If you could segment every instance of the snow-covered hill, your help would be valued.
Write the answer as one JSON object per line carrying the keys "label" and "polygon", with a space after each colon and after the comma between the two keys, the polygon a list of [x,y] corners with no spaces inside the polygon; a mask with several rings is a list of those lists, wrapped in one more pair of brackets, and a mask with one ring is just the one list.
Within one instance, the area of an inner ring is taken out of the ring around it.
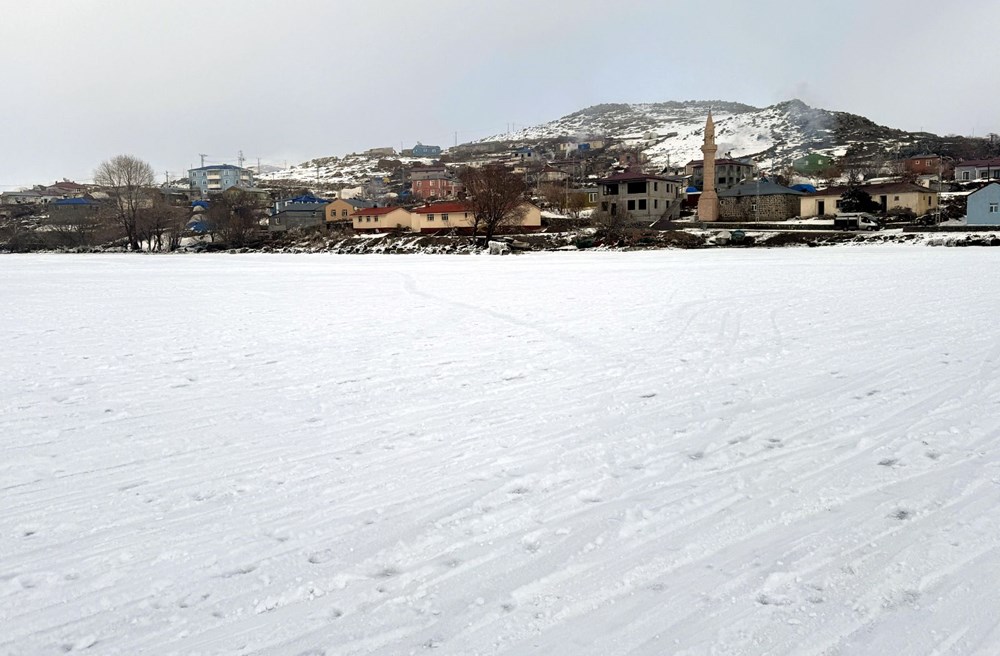
{"label": "snow-covered hill", "polygon": [[539,142],[567,137],[604,137],[638,147],[656,164],[682,164],[692,159],[700,159],[705,120],[710,108],[716,121],[719,156],[754,157],[765,166],[779,166],[812,151],[842,157],[852,145],[876,144],[892,150],[917,142],[922,137],[878,125],[860,116],[811,107],[797,99],[762,108],[727,101],[696,101],[631,104],[606,104],[594,106],[541,125],[527,128],[512,134],[494,135],[481,141],[512,141]]}
{"label": "snow-covered hill", "polygon": [[[716,120],[719,157],[752,157],[764,168],[780,167],[805,154],[820,153],[838,157],[847,154],[862,156],[873,151],[906,155],[927,149],[947,153],[949,140],[927,133],[911,133],[879,125],[862,116],[812,107],[798,100],[789,100],[762,109],[741,103],[716,100],[627,104],[603,104],[590,107],[549,122],[510,133],[493,135],[473,143],[503,142],[503,146],[554,146],[556,141],[567,138],[602,138],[616,148],[632,148],[642,150],[654,165],[683,164],[692,159],[700,159],[705,120],[710,108]],[[261,176],[265,180],[291,180],[324,185],[358,185],[371,177],[390,175],[392,159],[405,164],[430,161],[399,157],[388,158],[361,153],[338,157],[323,157]]]}

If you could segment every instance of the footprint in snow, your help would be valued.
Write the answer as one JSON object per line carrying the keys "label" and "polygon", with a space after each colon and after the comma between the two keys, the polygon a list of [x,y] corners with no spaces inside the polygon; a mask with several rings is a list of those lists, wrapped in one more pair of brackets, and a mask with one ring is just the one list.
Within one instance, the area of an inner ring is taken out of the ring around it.
{"label": "footprint in snow", "polygon": [[887,458],[879,461],[878,466],[891,467],[895,465],[900,461],[896,458]]}
{"label": "footprint in snow", "polygon": [[889,517],[901,521],[909,519],[915,514],[912,511],[904,509],[898,509],[889,515]]}

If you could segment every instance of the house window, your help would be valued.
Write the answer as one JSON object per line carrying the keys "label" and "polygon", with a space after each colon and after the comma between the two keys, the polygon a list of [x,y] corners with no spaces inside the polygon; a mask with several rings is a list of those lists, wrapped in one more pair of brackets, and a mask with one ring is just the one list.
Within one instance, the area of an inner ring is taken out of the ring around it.
{"label": "house window", "polygon": [[657,191],[658,189],[658,182],[654,182],[653,185],[653,191]]}
{"label": "house window", "polygon": [[641,210],[646,210],[647,208],[647,200],[645,199],[639,199],[638,202],[638,209]]}
{"label": "house window", "polygon": [[901,198],[897,195],[894,196],[894,201],[899,201],[900,199]]}
{"label": "house window", "polygon": [[371,222],[372,218],[370,216],[365,218],[366,222]]}
{"label": "house window", "polygon": [[647,185],[645,181],[639,182],[631,182],[627,183],[627,194],[639,194],[646,193]]}
{"label": "house window", "polygon": [[375,217],[374,218],[374,222],[377,223],[378,223],[379,219],[377,216]]}
{"label": "house window", "polygon": [[634,200],[628,200],[627,203],[627,210],[630,211],[634,211],[636,208],[636,201]]}
{"label": "house window", "polygon": [[983,170],[979,172],[979,175],[980,179],[985,179],[989,176],[988,175],[986,170]]}
{"label": "house window", "polygon": [[447,214],[442,214],[441,217],[441,221],[448,221],[449,219],[449,215]]}
{"label": "house window", "polygon": [[606,202],[602,202],[601,205],[601,211],[608,211],[608,203]]}
{"label": "house window", "polygon": [[758,211],[757,210],[757,204],[756,202],[752,202],[751,205],[751,210],[754,212]]}
{"label": "house window", "polygon": [[348,210],[344,209],[346,210],[342,210],[342,217],[347,217],[348,215]]}
{"label": "house window", "polygon": [[427,217],[428,222],[433,222],[434,220],[434,215],[432,214],[428,214]]}
{"label": "house window", "polygon": [[990,203],[989,206],[989,213],[996,214],[996,213],[1000,213],[1000,203]]}
{"label": "house window", "polygon": [[658,209],[658,199],[654,199],[653,209]]}
{"label": "house window", "polygon": [[963,171],[962,174],[962,179],[965,180],[970,180],[970,172],[968,171]]}

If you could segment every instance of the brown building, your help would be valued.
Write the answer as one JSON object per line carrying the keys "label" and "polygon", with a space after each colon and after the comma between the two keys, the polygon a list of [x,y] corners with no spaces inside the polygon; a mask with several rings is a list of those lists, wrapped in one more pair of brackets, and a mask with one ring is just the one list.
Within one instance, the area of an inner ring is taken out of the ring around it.
{"label": "brown building", "polygon": [[904,171],[915,175],[923,175],[944,173],[949,168],[948,163],[945,159],[938,155],[930,154],[923,154],[921,155],[915,155],[902,160],[902,166]]}

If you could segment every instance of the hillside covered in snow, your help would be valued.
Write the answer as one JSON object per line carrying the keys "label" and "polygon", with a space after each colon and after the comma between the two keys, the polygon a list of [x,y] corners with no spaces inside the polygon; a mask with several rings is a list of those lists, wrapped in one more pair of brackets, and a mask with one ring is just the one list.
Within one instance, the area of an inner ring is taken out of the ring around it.
{"label": "hillside covered in snow", "polygon": [[[797,158],[812,153],[857,159],[873,157],[903,157],[927,151],[959,157],[977,152],[985,141],[953,136],[943,137],[923,132],[913,133],[880,125],[860,115],[812,107],[796,99],[761,108],[735,102],[717,100],[595,105],[543,124],[485,138],[444,151],[446,160],[454,164],[475,163],[477,157],[488,158],[524,146],[537,148],[551,158],[561,157],[560,143],[575,140],[600,139],[611,151],[640,150],[652,166],[682,166],[690,160],[700,159],[705,119],[710,109],[715,117],[718,157],[753,158],[763,170],[784,167]],[[315,185],[347,186],[363,184],[372,177],[389,177],[400,167],[430,163],[430,159],[353,153],[342,157],[322,157],[263,175],[264,180],[297,181]],[[489,155],[468,155],[477,152]]]}

